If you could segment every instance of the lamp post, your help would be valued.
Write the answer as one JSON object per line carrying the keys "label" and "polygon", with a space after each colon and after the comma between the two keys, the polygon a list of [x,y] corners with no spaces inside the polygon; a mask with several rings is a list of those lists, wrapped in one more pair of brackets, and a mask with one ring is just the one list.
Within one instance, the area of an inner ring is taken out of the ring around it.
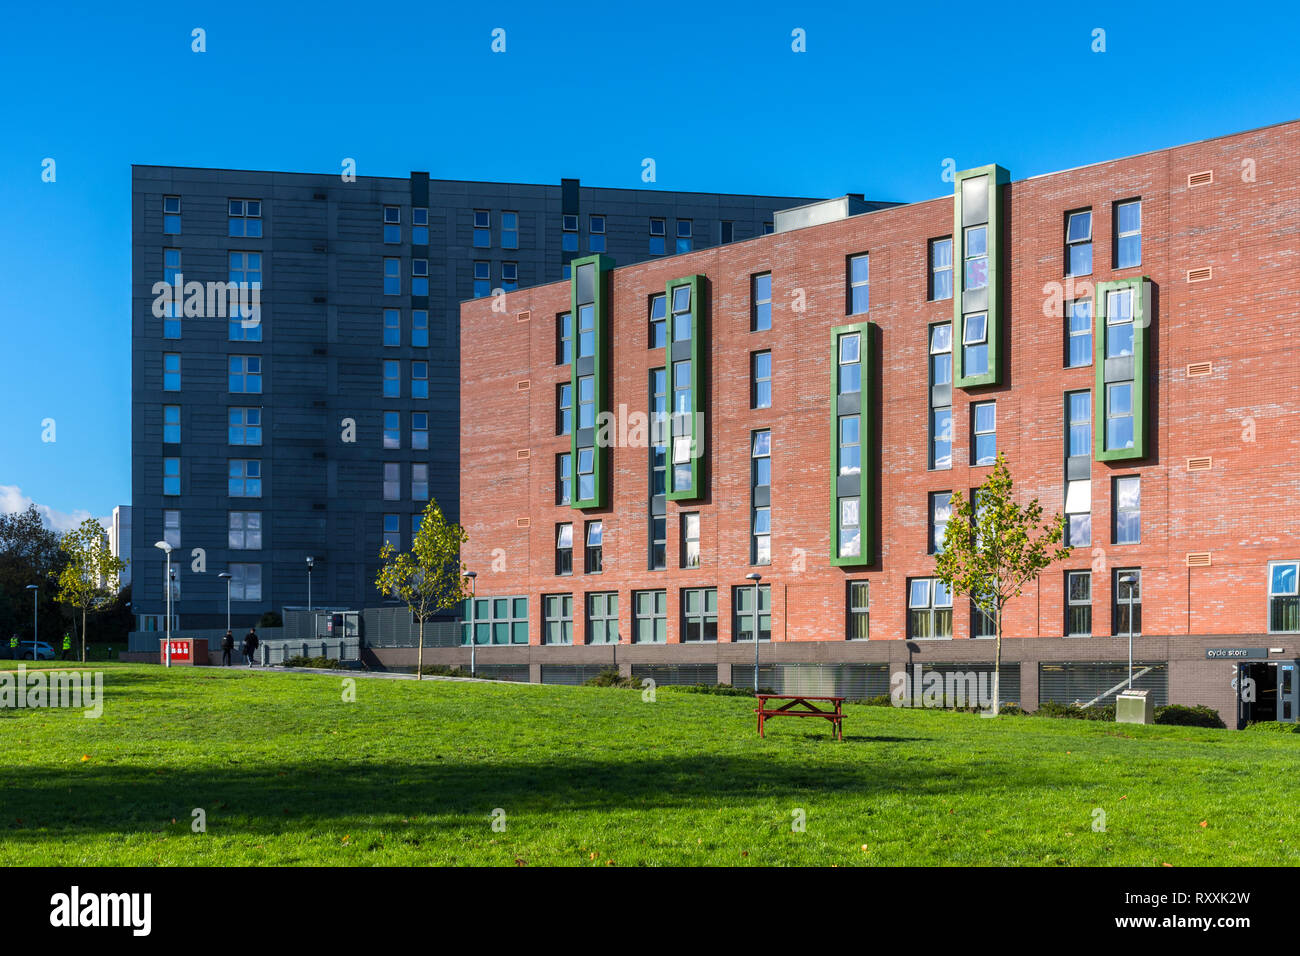
{"label": "lamp post", "polygon": [[167,590],[166,599],[166,606],[165,629],[164,648],[165,666],[169,668],[171,663],[170,656],[170,630],[171,624],[172,574],[170,563],[170,556],[173,547],[164,540],[156,542],[154,546],[164,551],[166,558],[166,570],[165,585]]}
{"label": "lamp post", "polygon": [[312,573],[315,559],[311,556],[307,556],[306,561],[308,581],[308,611],[312,612]]}
{"label": "lamp post", "polygon": [[755,645],[755,654],[753,678],[755,695],[759,694],[759,616],[758,612],[759,594],[759,583],[763,575],[756,572],[752,572],[745,577],[753,582],[754,594],[753,623],[753,637]]}
{"label": "lamp post", "polygon": [[227,631],[231,631],[231,583],[232,575],[228,572],[223,572],[218,575],[220,579],[225,579],[227,586]]}
{"label": "lamp post", "polygon": [[[39,597],[39,585],[29,585],[25,588],[33,592],[34,603],[33,607],[34,617],[33,645],[32,650],[32,658],[34,662],[37,659],[36,654],[36,643],[38,639],[38,619]],[[19,657],[21,660],[21,649],[19,649]]]}
{"label": "lamp post", "polygon": [[475,601],[477,572],[471,571],[464,575],[470,580],[471,588],[471,625],[469,633],[469,640],[471,652],[471,677],[474,677],[476,672],[475,651],[476,638],[475,619],[476,602]]}
{"label": "lamp post", "polygon": [[1124,589],[1124,598],[1128,609],[1127,622],[1128,652],[1128,672],[1127,689],[1132,691],[1133,667],[1133,585],[1138,578],[1132,574],[1124,574],[1119,577],[1119,583]]}

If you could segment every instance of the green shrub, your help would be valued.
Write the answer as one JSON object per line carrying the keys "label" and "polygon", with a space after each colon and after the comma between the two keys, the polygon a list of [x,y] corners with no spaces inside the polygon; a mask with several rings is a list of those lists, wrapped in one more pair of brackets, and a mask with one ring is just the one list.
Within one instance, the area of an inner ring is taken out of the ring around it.
{"label": "green shrub", "polygon": [[1225,729],[1225,725],[1217,710],[1203,705],[1189,706],[1173,704],[1155,708],[1154,723],[1165,725],[1204,727],[1218,729]]}
{"label": "green shrub", "polygon": [[283,622],[280,614],[274,611],[266,611],[260,618],[257,625],[258,628],[278,628],[283,626]]}
{"label": "green shrub", "polygon": [[[743,688],[737,688],[728,684],[698,684],[696,685],[673,685],[675,690],[721,696],[730,696],[751,697],[755,696],[753,691]],[[758,693],[771,694],[776,692],[768,688],[763,688]]]}
{"label": "green shrub", "polygon": [[321,656],[309,657],[302,655],[295,655],[284,660],[283,667],[301,667],[323,669],[337,669],[341,666],[338,660]]}
{"label": "green shrub", "polygon": [[1095,705],[1091,707],[1085,708],[1076,703],[1067,704],[1051,701],[1042,701],[1034,716],[1102,721],[1115,721],[1115,705]]}
{"label": "green shrub", "polygon": [[432,664],[426,664],[419,668],[419,673],[424,676],[441,676],[463,678],[475,677],[479,679],[492,679],[480,673],[472,675],[468,669],[457,666],[452,666]]}
{"label": "green shrub", "polygon": [[583,686],[625,688],[630,689],[640,689],[642,679],[630,676],[623,676],[616,667],[608,667],[602,669],[596,676],[585,681]]}
{"label": "green shrub", "polygon": [[1255,721],[1249,723],[1245,726],[1244,730],[1255,732],[1278,733],[1300,733],[1300,723],[1283,723],[1275,721]]}
{"label": "green shrub", "polygon": [[853,703],[865,706],[871,706],[888,707],[893,706],[893,700],[890,694],[884,694],[853,701]]}

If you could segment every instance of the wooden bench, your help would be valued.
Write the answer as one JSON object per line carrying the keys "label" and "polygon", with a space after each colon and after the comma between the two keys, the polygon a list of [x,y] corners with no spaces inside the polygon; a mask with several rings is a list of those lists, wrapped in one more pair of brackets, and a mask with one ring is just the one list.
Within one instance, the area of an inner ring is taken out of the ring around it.
{"label": "wooden bench", "polygon": [[[759,705],[756,710],[759,736],[765,738],[764,725],[766,719],[777,716],[818,717],[831,721],[834,738],[842,742],[842,704],[846,698],[833,696],[756,694]],[[830,703],[834,709],[822,709],[812,702]],[[782,706],[769,706],[770,701],[786,701]]]}

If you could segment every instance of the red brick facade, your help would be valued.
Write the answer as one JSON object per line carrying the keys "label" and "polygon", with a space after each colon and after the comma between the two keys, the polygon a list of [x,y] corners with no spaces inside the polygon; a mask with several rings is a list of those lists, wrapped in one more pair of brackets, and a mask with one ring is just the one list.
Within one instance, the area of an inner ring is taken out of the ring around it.
{"label": "red brick facade", "polygon": [[[649,369],[665,366],[664,349],[648,349],[648,301],[667,281],[696,273],[708,276],[710,358],[707,494],[700,502],[668,504],[667,570],[647,571],[649,458],[646,448],[614,448],[610,508],[585,513],[555,505],[555,455],[569,449],[569,438],[556,435],[556,389],[570,369],[556,364],[556,316],[570,308],[568,282],[525,290],[462,307],[462,522],[470,536],[464,555],[481,595],[529,595],[530,644],[542,643],[542,594],[573,593],[574,647],[584,644],[583,595],[594,590],[619,592],[620,642],[631,643],[634,590],[666,589],[669,647],[680,640],[680,589],[717,587],[719,645],[730,642],[732,589],[756,569],[772,587],[773,657],[780,642],[846,642],[846,581],[870,581],[870,643],[907,638],[907,580],[934,573],[927,549],[929,491],[970,491],[990,469],[970,466],[970,403],[997,400],[997,449],[1006,455],[1020,497],[1037,496],[1049,514],[1063,509],[1064,392],[1094,388],[1094,367],[1066,368],[1061,298],[1091,297],[1092,284],[1114,278],[1150,276],[1155,306],[1150,334],[1148,456],[1136,462],[1092,463],[1092,541],[1009,606],[1004,625],[1008,637],[1060,639],[1064,633],[1064,570],[1093,568],[1093,639],[1111,635],[1111,568],[1142,568],[1143,639],[1267,634],[1267,561],[1300,557],[1289,511],[1300,498],[1300,226],[1300,122],[1245,133],[1004,185],[1004,385],[953,391],[953,468],[928,469],[928,325],[952,319],[952,301],[928,301],[928,241],[953,234],[953,199],[946,197],[618,269],[612,276],[612,410],[647,411]],[[830,565],[830,329],[868,318],[880,328],[879,560],[863,569]],[[758,427],[772,431],[772,564],[758,569],[749,565],[749,433]],[[1135,198],[1142,201],[1142,261],[1138,269],[1112,270],[1113,203]],[[1112,478],[1141,475],[1141,544],[1111,544]],[[1077,280],[1064,278],[1065,213],[1087,207],[1093,212],[1093,273]],[[846,256],[870,252],[870,313],[846,317]],[[750,410],[750,353],[773,352],[773,407]],[[750,276],[772,273],[772,330],[751,333]],[[701,513],[701,567],[678,568],[680,512]],[[605,522],[604,573],[582,574],[582,525],[598,517]],[[557,522],[574,523],[574,575],[554,575],[554,535]],[[957,598],[951,647],[970,636],[970,608]],[[1210,552],[1210,566],[1187,567],[1188,552]],[[1187,365],[1210,361],[1211,374],[1189,378]],[[1209,470],[1188,471],[1188,458],[1211,457]],[[1189,282],[1188,271],[1211,268],[1209,281]],[[1213,182],[1189,187],[1188,176],[1207,171]],[[1069,660],[1094,656],[1080,647]]]}

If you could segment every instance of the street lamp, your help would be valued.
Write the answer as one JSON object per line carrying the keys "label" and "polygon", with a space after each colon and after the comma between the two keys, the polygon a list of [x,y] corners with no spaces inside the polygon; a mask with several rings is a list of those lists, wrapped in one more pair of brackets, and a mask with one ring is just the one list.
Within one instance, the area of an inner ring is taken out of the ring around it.
{"label": "street lamp", "polygon": [[[32,658],[34,662],[37,659],[36,648],[36,643],[38,639],[38,618],[39,596],[39,585],[27,585],[26,589],[33,591],[34,605],[33,604],[34,618],[33,645],[32,650]],[[19,656],[21,659],[21,651],[19,648]]]}
{"label": "street lamp", "polygon": [[762,575],[756,572],[752,572],[745,577],[753,582],[754,592],[753,625],[753,637],[755,645],[754,678],[754,692],[756,696],[759,692],[759,616],[758,612],[759,596],[759,585]]}
{"label": "street lamp", "polygon": [[314,564],[314,558],[311,556],[307,556],[306,561],[308,580],[308,611],[312,611],[312,572]]}
{"label": "street lamp", "polygon": [[470,580],[471,588],[471,625],[469,633],[469,640],[471,651],[471,678],[476,675],[475,655],[476,632],[475,627],[475,616],[476,604],[475,600],[476,592],[476,582],[477,572],[471,571],[464,575]]}
{"label": "street lamp", "polygon": [[227,586],[227,631],[231,631],[231,583],[232,575],[228,572],[223,572],[218,575],[220,579],[225,579]]}
{"label": "street lamp", "polygon": [[172,591],[172,573],[170,563],[170,558],[173,548],[166,540],[155,542],[155,547],[163,550],[166,556],[166,586],[167,590],[166,601],[165,636],[164,642],[165,648],[165,666],[169,668],[171,663],[170,644],[171,609]]}
{"label": "street lamp", "polygon": [[1123,574],[1119,578],[1123,596],[1128,609],[1127,622],[1128,652],[1128,674],[1127,689],[1132,691],[1133,667],[1133,584],[1138,580],[1134,574]]}

